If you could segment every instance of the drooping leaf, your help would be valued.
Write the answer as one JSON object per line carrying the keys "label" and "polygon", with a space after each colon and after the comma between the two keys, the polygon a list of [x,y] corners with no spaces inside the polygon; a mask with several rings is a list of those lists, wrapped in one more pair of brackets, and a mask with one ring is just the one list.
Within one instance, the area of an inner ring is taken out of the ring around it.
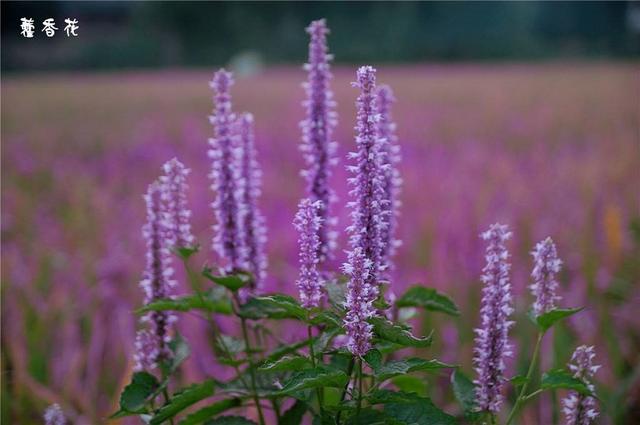
{"label": "drooping leaf", "polygon": [[454,395],[459,404],[462,408],[465,414],[465,417],[470,420],[478,420],[481,414],[477,410],[475,385],[466,375],[457,368],[451,375],[451,379]]}
{"label": "drooping leaf", "polygon": [[307,311],[292,297],[285,295],[271,295],[271,296],[252,297],[248,302],[242,305],[239,312],[240,316],[248,319],[257,320],[265,318],[274,319],[290,319],[305,320],[307,317]]}
{"label": "drooping leaf", "polygon": [[397,307],[420,307],[429,311],[437,311],[456,316],[460,314],[458,307],[450,297],[444,294],[439,292],[435,289],[422,286],[413,286],[395,302]]}
{"label": "drooping leaf", "polygon": [[217,284],[225,287],[233,292],[238,290],[251,282],[253,278],[249,273],[241,272],[236,273],[222,276],[214,275],[212,273],[212,269],[205,267],[203,271],[202,270],[202,275],[211,281]]}
{"label": "drooping leaf", "polygon": [[134,373],[130,384],[125,387],[120,397],[120,412],[116,413],[114,416],[121,412],[126,413],[145,413],[145,405],[148,401],[150,397],[156,390],[159,386],[157,379],[152,375],[143,371]]}
{"label": "drooping leaf", "polygon": [[343,325],[342,320],[339,316],[334,313],[330,311],[323,311],[311,318],[309,323],[316,326],[319,325],[323,325],[330,328],[341,328]]}
{"label": "drooping leaf", "polygon": [[382,317],[374,317],[369,319],[369,323],[373,324],[373,329],[375,334],[379,339],[387,341],[406,347],[416,347],[420,348],[430,346],[432,342],[432,335],[422,338],[416,337],[412,335],[407,327],[394,324]]}
{"label": "drooping leaf", "polygon": [[585,395],[593,396],[593,394],[582,380],[574,377],[572,373],[564,369],[554,369],[543,374],[540,387],[544,390],[549,389],[564,389],[573,390]]}
{"label": "drooping leaf", "polygon": [[312,364],[310,359],[306,357],[302,356],[285,356],[273,362],[266,362],[258,368],[261,370],[274,372],[279,371],[300,371],[307,368],[311,367]]}
{"label": "drooping leaf", "polygon": [[307,370],[294,374],[284,383],[282,388],[279,393],[283,395],[291,394],[297,392],[307,389],[321,387],[344,387],[348,381],[348,377],[343,371],[326,367],[317,367],[317,368]]}
{"label": "drooping leaf", "polygon": [[195,384],[181,390],[172,396],[168,403],[161,407],[156,414],[150,421],[150,425],[158,425],[169,419],[190,406],[202,400],[212,396],[214,393],[214,380],[208,380],[199,384]]}
{"label": "drooping leaf", "polygon": [[220,291],[221,288],[213,288],[200,296],[198,295],[190,295],[174,298],[176,299],[160,299],[146,305],[135,312],[141,314],[151,311],[177,311],[184,312],[194,310],[202,310],[208,312],[229,315],[233,312],[229,297],[224,294],[224,290]]}
{"label": "drooping leaf", "polygon": [[550,328],[557,322],[573,315],[583,310],[583,306],[579,308],[567,309],[554,309],[548,312],[533,318],[536,325],[537,325],[541,332],[546,332]]}
{"label": "drooping leaf", "polygon": [[234,398],[230,399],[225,399],[214,403],[186,416],[180,423],[180,425],[194,425],[202,423],[225,411],[242,405],[242,401],[238,398]]}
{"label": "drooping leaf", "polygon": [[382,354],[379,350],[375,349],[371,349],[365,354],[364,358],[363,358],[366,363],[374,370],[378,369],[382,364]]}
{"label": "drooping leaf", "polygon": [[307,404],[300,400],[296,400],[293,406],[283,413],[278,422],[278,425],[300,425],[305,414],[307,410]]}
{"label": "drooping leaf", "polygon": [[413,372],[420,371],[438,370],[444,368],[454,368],[457,366],[444,363],[437,360],[426,360],[418,358],[407,358],[409,359],[394,361],[390,361],[382,365],[378,368],[374,369],[374,374],[379,381],[383,381],[393,377]]}
{"label": "drooping leaf", "polygon": [[240,416],[221,416],[205,423],[205,425],[257,425],[255,422]]}

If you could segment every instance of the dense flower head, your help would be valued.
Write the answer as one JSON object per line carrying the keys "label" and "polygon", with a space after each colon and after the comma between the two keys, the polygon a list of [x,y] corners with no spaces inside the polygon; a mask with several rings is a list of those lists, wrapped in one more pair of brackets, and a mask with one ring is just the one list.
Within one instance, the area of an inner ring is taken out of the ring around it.
{"label": "dense flower head", "polygon": [[59,404],[55,403],[46,408],[44,415],[44,419],[45,425],[66,425],[66,418]]}
{"label": "dense flower head", "polygon": [[142,329],[137,332],[134,344],[134,371],[149,371],[154,369],[158,366],[157,361],[159,360],[160,350],[160,344],[158,344],[158,340],[154,334],[147,330]]}
{"label": "dense flower head", "polygon": [[329,32],[324,19],[312,22],[306,30],[310,34],[309,55],[309,62],[304,66],[307,73],[307,80],[304,84],[307,97],[303,104],[306,110],[306,117],[300,124],[302,131],[302,142],[301,147],[307,167],[302,173],[306,180],[308,196],[313,200],[321,201],[320,215],[324,224],[319,231],[320,244],[319,249],[319,257],[321,262],[330,257],[335,245],[336,233],[331,228],[335,223],[335,218],[331,217],[330,210],[331,203],[335,201],[335,196],[329,185],[329,179],[331,175],[331,168],[336,164],[337,160],[334,156],[337,144],[332,140],[332,134],[337,122],[337,115],[335,111],[335,102],[329,85],[332,78],[330,70],[330,62],[332,57],[328,52],[326,36]]}
{"label": "dense flower head", "polygon": [[[598,412],[595,398],[572,391],[563,401],[563,411],[565,415],[567,425],[589,425],[598,416]],[[592,393],[595,393],[595,388],[591,380],[594,375],[600,367],[599,365],[594,365],[593,360],[595,357],[594,347],[583,345],[577,347],[568,366],[574,377],[583,381]]]}
{"label": "dense flower head", "polygon": [[319,307],[323,295],[321,277],[318,271],[320,238],[319,231],[323,224],[323,220],[320,214],[322,207],[321,201],[316,201],[306,198],[299,203],[299,208],[294,220],[294,226],[298,232],[299,257],[300,273],[299,277],[296,283],[299,290],[299,294],[302,306],[306,308]]}
{"label": "dense flower head", "polygon": [[507,319],[513,311],[509,273],[510,269],[509,256],[505,243],[512,235],[506,225],[494,224],[485,232],[480,235],[488,244],[486,250],[486,262],[481,279],[484,284],[482,292],[481,313],[481,327],[475,330],[476,334],[474,353],[474,365],[478,376],[475,381],[476,387],[476,398],[479,408],[484,411],[498,412],[502,402],[501,387],[506,380],[504,376],[505,366],[504,358],[511,355],[511,350],[508,338],[508,332],[513,323]]}
{"label": "dense flower head", "polygon": [[176,247],[181,248],[193,246],[194,240],[191,230],[191,226],[190,222],[191,212],[188,207],[187,200],[187,192],[188,186],[186,179],[190,172],[177,158],[173,158],[163,165],[164,174],[160,177],[160,181],[162,189],[162,220],[167,232],[168,243],[171,248]]}
{"label": "dense flower head", "polygon": [[[171,297],[173,289],[176,283],[173,279],[172,257],[167,243],[168,239],[166,229],[162,223],[162,189],[159,182],[155,182],[150,185],[144,198],[146,203],[147,215],[147,221],[143,228],[143,236],[146,242],[146,267],[141,283],[145,296],[144,303],[148,304],[157,300]],[[143,316],[143,322],[149,323],[157,345],[158,355],[158,360],[170,355],[168,344],[170,340],[169,330],[171,325],[178,318],[173,314],[167,311],[152,311]]]}
{"label": "dense flower head", "polygon": [[393,256],[402,242],[396,238],[397,224],[401,202],[399,198],[402,182],[398,167],[401,158],[395,130],[396,126],[392,117],[391,108],[395,100],[392,89],[386,85],[380,85],[377,90],[377,101],[379,114],[378,131],[381,142],[380,147],[380,158],[383,177],[384,202],[381,207],[385,212],[384,216],[385,224],[381,229],[381,269],[388,270],[393,270]]}
{"label": "dense flower head", "polygon": [[543,314],[555,308],[555,302],[561,298],[555,294],[558,284],[555,277],[560,270],[562,262],[558,257],[556,247],[552,239],[549,237],[544,240],[536,244],[535,250],[531,253],[534,259],[534,267],[531,275],[533,279],[533,284],[529,287],[536,298],[533,305],[533,310],[536,316]]}
{"label": "dense flower head", "polygon": [[225,264],[227,271],[236,270],[243,268],[243,261],[246,257],[242,223],[242,200],[241,173],[238,164],[242,155],[242,149],[239,145],[237,135],[234,131],[236,117],[232,110],[230,88],[233,83],[233,78],[231,73],[222,69],[215,73],[210,85],[214,92],[214,111],[210,119],[214,129],[214,136],[209,141],[210,148],[209,156],[212,160],[212,170],[210,174],[212,181],[211,187],[215,194],[215,199],[212,205],[216,218],[214,229],[213,247]]}
{"label": "dense flower head", "polygon": [[372,327],[367,320],[377,314],[373,304],[378,296],[379,290],[377,284],[371,284],[369,278],[373,270],[373,263],[364,253],[363,249],[359,247],[351,251],[348,263],[343,265],[343,270],[349,277],[345,304],[346,314],[344,322],[348,339],[347,346],[351,353],[357,356],[363,356],[371,349]]}
{"label": "dense flower head", "polygon": [[237,123],[239,127],[238,131],[240,139],[241,163],[240,162],[242,193],[241,203],[242,213],[242,224],[245,250],[244,267],[253,274],[255,280],[253,288],[242,288],[253,292],[258,291],[261,287],[266,276],[267,260],[264,250],[264,246],[266,242],[266,233],[265,220],[258,207],[258,202],[261,192],[261,185],[262,173],[257,161],[254,143],[253,116],[248,113],[240,115]]}

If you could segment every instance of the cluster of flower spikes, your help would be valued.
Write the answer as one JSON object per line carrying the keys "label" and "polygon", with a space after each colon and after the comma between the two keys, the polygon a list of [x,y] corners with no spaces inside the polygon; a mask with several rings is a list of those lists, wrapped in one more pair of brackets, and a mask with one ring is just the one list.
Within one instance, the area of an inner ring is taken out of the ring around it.
{"label": "cluster of flower spikes", "polygon": [[243,114],[239,118],[233,113],[230,91],[233,80],[232,74],[222,69],[216,72],[210,85],[214,92],[215,111],[209,119],[214,128],[214,137],[209,140],[210,147],[209,156],[212,160],[211,187],[216,197],[212,204],[216,217],[214,232],[213,247],[225,264],[223,268],[225,272],[244,270],[251,272],[255,278],[254,285],[242,294],[244,299],[249,293],[259,290],[258,284],[265,278],[266,258],[264,254],[264,245],[266,241],[266,231],[263,218],[258,209],[257,202],[260,193],[261,173],[258,167],[253,141],[253,119],[250,114]]}
{"label": "cluster of flower spikes", "polygon": [[378,279],[381,266],[381,253],[382,249],[381,232],[386,226],[386,216],[389,212],[386,208],[385,192],[383,184],[384,176],[380,154],[381,146],[386,140],[379,138],[377,123],[379,119],[376,95],[376,70],[369,66],[363,66],[357,70],[357,80],[353,85],[361,90],[356,103],[357,107],[356,141],[357,151],[348,155],[356,163],[347,167],[355,175],[348,180],[352,187],[350,194],[353,199],[348,205],[352,209],[351,213],[352,223],[347,229],[350,235],[351,252],[344,271],[351,276],[347,288],[345,328],[347,332],[349,349],[354,355],[363,356],[370,348],[372,334],[371,325],[366,321],[377,313],[373,305],[379,294]]}
{"label": "cluster of flower spikes", "polygon": [[[563,401],[563,410],[567,425],[589,425],[598,415],[595,398],[572,391]],[[575,378],[582,380],[592,393],[595,393],[595,388],[591,381],[591,379],[600,367],[599,365],[594,365],[593,360],[595,357],[594,347],[582,345],[576,348],[568,365]]]}
{"label": "cluster of flower spikes", "polygon": [[43,418],[45,425],[64,425],[67,423],[66,418],[59,404],[55,403],[46,408]]}
{"label": "cluster of flower spikes", "polygon": [[393,257],[401,242],[396,236],[397,224],[401,202],[399,198],[402,184],[402,180],[398,167],[401,159],[400,150],[395,132],[396,127],[391,114],[391,108],[396,99],[391,88],[387,85],[380,85],[377,91],[377,98],[379,115],[378,126],[379,138],[384,141],[380,148],[380,160],[382,164],[384,197],[386,202],[381,206],[386,212],[383,217],[387,224],[381,228],[381,268],[386,274],[394,268]]}
{"label": "cluster of flower spikes", "polygon": [[476,401],[481,411],[498,412],[502,401],[501,389],[506,379],[504,375],[505,367],[505,357],[511,356],[511,350],[508,338],[508,332],[513,323],[507,319],[513,311],[512,304],[511,286],[509,277],[510,265],[508,261],[509,254],[504,243],[513,235],[506,225],[494,224],[480,236],[489,243],[486,249],[486,263],[481,278],[484,284],[482,292],[481,313],[481,327],[475,330],[476,334],[474,353],[474,365],[478,376],[475,381],[476,387]]}
{"label": "cluster of flower spikes", "polygon": [[[148,304],[157,300],[170,297],[175,282],[172,278],[173,273],[171,252],[168,243],[172,239],[162,217],[163,205],[162,207],[163,185],[159,182],[155,182],[150,185],[144,197],[147,211],[147,222],[143,228],[143,236],[146,242],[146,267],[140,285],[144,292],[144,303]],[[137,335],[135,344],[136,352],[134,356],[136,370],[147,370],[154,369],[160,361],[167,359],[172,355],[168,345],[171,339],[170,326],[178,319],[175,315],[167,311],[152,311],[143,316],[142,322],[150,324],[150,330],[140,330]]]}
{"label": "cluster of flower spikes", "polygon": [[332,78],[330,70],[330,62],[332,57],[328,52],[326,36],[329,32],[324,19],[312,22],[306,30],[310,34],[309,55],[309,62],[304,66],[308,74],[307,81],[303,84],[307,97],[303,104],[306,110],[306,117],[300,124],[302,131],[302,142],[301,147],[307,168],[301,172],[306,181],[308,196],[312,201],[321,201],[319,214],[324,224],[319,230],[320,243],[319,248],[319,261],[321,262],[330,257],[336,244],[336,232],[332,230],[336,223],[335,218],[330,215],[331,204],[335,201],[335,196],[329,185],[332,167],[338,162],[335,156],[336,144],[332,139],[332,134],[337,122],[337,115],[335,111],[335,102],[329,85]]}
{"label": "cluster of flower spikes", "polygon": [[311,308],[319,306],[323,296],[323,291],[318,265],[320,261],[319,256],[319,250],[320,242],[319,231],[323,225],[323,220],[321,216],[322,204],[319,200],[313,201],[308,198],[304,198],[300,203],[294,221],[294,225],[299,235],[298,241],[299,249],[299,258],[300,274],[296,284],[297,285],[302,306],[306,308]]}
{"label": "cluster of flower spikes", "polygon": [[536,244],[535,250],[531,253],[534,259],[534,267],[532,273],[533,282],[530,287],[535,299],[533,306],[534,315],[538,316],[549,311],[555,307],[555,302],[561,298],[555,294],[558,284],[555,277],[561,268],[562,262],[558,257],[556,247],[552,239],[548,237],[544,240]]}

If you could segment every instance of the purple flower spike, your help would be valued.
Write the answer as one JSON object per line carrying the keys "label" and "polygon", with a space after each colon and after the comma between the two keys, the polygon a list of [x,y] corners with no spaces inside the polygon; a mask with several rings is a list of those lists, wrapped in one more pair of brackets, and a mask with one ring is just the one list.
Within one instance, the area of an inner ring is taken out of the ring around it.
{"label": "purple flower spike", "polygon": [[[596,399],[590,396],[586,396],[577,392],[572,391],[563,401],[563,411],[565,415],[567,425],[589,425],[599,415],[596,405]],[[584,346],[577,347],[572,356],[571,362],[568,366],[573,373],[575,378],[582,380],[592,393],[595,393],[595,388],[591,380],[594,375],[600,367],[599,365],[594,365],[593,362],[595,355],[593,346]]]}
{"label": "purple flower spike", "polygon": [[299,234],[299,252],[300,274],[299,278],[296,283],[299,290],[300,297],[303,307],[308,308],[318,307],[323,295],[320,275],[317,268],[319,261],[318,255],[320,243],[319,232],[323,224],[321,215],[322,207],[321,201],[313,201],[307,198],[302,200],[299,205],[299,209],[294,220],[294,225]]}
{"label": "purple flower spike", "polygon": [[512,235],[506,225],[495,224],[480,236],[489,243],[486,249],[486,262],[481,279],[485,286],[482,292],[481,321],[481,328],[475,330],[476,334],[474,353],[474,363],[478,378],[474,381],[477,387],[476,392],[476,398],[479,408],[484,411],[498,412],[502,401],[501,389],[503,384],[506,380],[504,376],[505,367],[504,358],[511,355],[510,345],[508,341],[508,332],[513,323],[507,319],[513,310],[511,306],[512,300],[509,275],[510,266],[508,262],[509,254],[504,244]]}
{"label": "purple flower spike", "polygon": [[139,330],[136,335],[134,346],[135,350],[134,355],[134,371],[149,371],[154,369],[158,366],[157,362],[160,354],[158,340],[153,333],[146,330]]}
{"label": "purple flower spike", "polygon": [[[258,202],[261,192],[261,182],[262,174],[256,158],[256,153],[254,144],[253,121],[253,116],[245,112],[238,120],[242,156],[241,160],[242,190],[243,226],[246,250],[245,267],[255,276],[255,285],[251,288],[242,288],[243,290],[247,289],[251,292],[259,291],[266,276],[267,261],[264,251],[264,246],[266,242],[266,234],[265,221],[258,208]],[[244,298],[247,294],[245,290],[242,294]]]}
{"label": "purple flower spike", "polygon": [[372,303],[377,299],[378,293],[377,285],[369,283],[373,268],[373,262],[365,256],[362,248],[355,248],[349,255],[349,262],[343,265],[343,270],[350,278],[347,288],[345,306],[347,313],[344,321],[348,340],[348,348],[354,356],[364,356],[371,348],[372,326],[366,321],[377,313]]}
{"label": "purple flower spike", "polygon": [[555,302],[560,299],[556,294],[558,283],[555,277],[561,268],[562,261],[558,259],[556,247],[552,239],[548,237],[543,241],[536,244],[535,250],[531,253],[534,258],[534,267],[532,273],[532,277],[534,281],[530,288],[536,299],[533,305],[533,309],[536,317],[555,308]]}
{"label": "purple flower spike", "polygon": [[66,425],[66,418],[59,404],[55,403],[46,408],[44,415],[44,419],[45,425]]}
{"label": "purple flower spike", "polygon": [[320,244],[319,249],[319,258],[321,262],[330,257],[335,245],[336,233],[330,229],[335,225],[335,218],[330,216],[330,204],[335,201],[335,196],[329,185],[329,179],[331,175],[331,168],[338,162],[334,156],[337,144],[332,140],[332,133],[337,121],[333,94],[329,87],[332,76],[329,63],[332,57],[328,52],[326,36],[329,32],[324,19],[312,22],[306,30],[310,34],[309,55],[309,63],[305,64],[305,69],[308,73],[308,78],[304,85],[307,97],[303,104],[306,110],[306,118],[300,123],[303,143],[301,147],[307,167],[302,173],[307,182],[308,195],[313,201],[320,200],[321,204],[320,216],[324,224],[319,231]]}
{"label": "purple flower spike", "polygon": [[392,89],[384,84],[377,89],[377,99],[380,118],[378,124],[378,130],[381,141],[380,146],[380,158],[383,175],[384,202],[381,207],[385,213],[385,225],[381,229],[381,270],[389,271],[394,268],[392,259],[397,249],[401,244],[400,240],[396,239],[397,223],[401,202],[399,198],[402,182],[398,168],[401,158],[395,130],[396,126],[392,119],[391,108],[395,100]]}
{"label": "purple flower spike", "polygon": [[[162,224],[161,213],[161,198],[162,192],[161,185],[157,182],[150,185],[144,198],[146,202],[147,212],[147,222],[143,228],[143,235],[146,241],[147,252],[146,257],[146,268],[140,284],[145,294],[145,305],[160,299],[169,298],[176,281],[172,279],[173,271],[171,264],[172,257],[167,245],[168,238],[166,230]],[[167,358],[171,355],[168,345],[170,341],[169,329],[171,324],[175,322],[178,317],[166,311],[153,311],[148,313],[143,317],[143,321],[150,323],[157,350],[156,362]]]}
{"label": "purple flower spike", "polygon": [[163,209],[162,213],[163,223],[167,231],[168,244],[172,248],[176,247],[181,248],[192,247],[194,239],[191,230],[190,220],[191,214],[187,204],[187,197],[186,193],[188,186],[186,182],[186,178],[191,171],[178,160],[175,157],[163,165],[164,175],[159,178],[162,186],[162,202]]}
{"label": "purple flower spike", "polygon": [[241,177],[238,165],[241,155],[241,150],[237,145],[237,138],[234,133],[235,116],[232,111],[230,87],[233,83],[232,74],[222,69],[215,73],[210,85],[214,92],[214,98],[215,108],[210,120],[214,128],[214,137],[209,140],[210,147],[209,156],[212,160],[212,170],[210,176],[213,182],[211,187],[217,196],[212,204],[216,217],[216,223],[214,230],[213,248],[225,263],[227,271],[237,270],[243,268],[243,263],[246,256],[244,246],[244,237],[242,233],[242,217],[240,205],[242,205],[242,191],[240,185]]}

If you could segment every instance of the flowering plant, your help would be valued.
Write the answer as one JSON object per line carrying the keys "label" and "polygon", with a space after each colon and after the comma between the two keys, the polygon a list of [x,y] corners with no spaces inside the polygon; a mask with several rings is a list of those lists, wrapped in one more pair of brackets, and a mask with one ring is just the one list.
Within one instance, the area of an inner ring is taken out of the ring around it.
{"label": "flowering plant", "polygon": [[[417,311],[457,316],[461,314],[453,299],[441,292],[418,284],[397,295],[389,274],[399,242],[395,234],[400,205],[399,148],[391,113],[394,97],[390,88],[376,84],[376,69],[368,65],[358,68],[354,85],[359,92],[356,102],[355,151],[349,154],[351,223],[346,228],[349,235],[349,252],[341,271],[329,269],[327,260],[335,255],[335,220],[330,212],[336,201],[327,180],[336,161],[332,131],[337,122],[330,87],[331,77],[324,19],[308,26],[310,36],[306,112],[302,127],[302,150],[308,167],[302,173],[308,188],[292,221],[299,234],[299,299],[284,294],[264,294],[261,286],[268,269],[265,255],[266,227],[259,205],[261,175],[250,114],[235,114],[230,89],[234,82],[232,74],[224,70],[216,72],[210,86],[214,91],[213,136],[209,141],[215,222],[213,240],[217,266],[204,265],[199,273],[193,270],[192,257],[199,249],[191,233],[186,193],[189,170],[175,158],[163,165],[163,175],[149,186],[146,196],[147,222],[142,232],[147,242],[146,270],[141,284],[145,293],[145,305],[139,310],[141,326],[136,343],[136,371],[121,394],[119,410],[112,417],[137,416],[146,423],[215,424],[299,424],[309,418],[316,424],[399,424],[512,423],[529,400],[546,390],[564,389],[571,391],[563,403],[567,424],[587,424],[597,416],[592,347],[577,347],[568,369],[550,370],[538,377],[535,373],[542,338],[555,323],[581,310],[558,308],[555,276],[561,266],[554,243],[549,237],[535,246],[531,289],[535,298],[530,317],[539,334],[526,376],[507,377],[505,359],[511,352],[509,334],[513,304],[507,243],[512,235],[507,226],[496,223],[480,236],[487,242],[486,265],[482,272],[483,293],[474,359],[476,379],[471,381],[462,371],[465,367],[430,358],[406,357],[404,353],[430,347],[435,334],[421,335],[411,327],[411,317]],[[175,390],[172,381],[190,352],[188,343],[172,326],[185,313],[199,315],[207,321],[217,362],[233,370],[231,379],[212,378]],[[415,392],[407,382],[397,378],[410,373],[449,374],[451,386],[436,391],[452,391],[460,405],[457,410],[438,408],[429,395]],[[307,330],[296,341],[283,343],[270,323],[288,320]],[[183,263],[192,293],[174,295],[174,262]],[[505,387],[510,384],[517,391],[509,409],[505,409]],[[235,333],[221,322],[237,324]],[[59,421],[58,409],[47,414]]]}

